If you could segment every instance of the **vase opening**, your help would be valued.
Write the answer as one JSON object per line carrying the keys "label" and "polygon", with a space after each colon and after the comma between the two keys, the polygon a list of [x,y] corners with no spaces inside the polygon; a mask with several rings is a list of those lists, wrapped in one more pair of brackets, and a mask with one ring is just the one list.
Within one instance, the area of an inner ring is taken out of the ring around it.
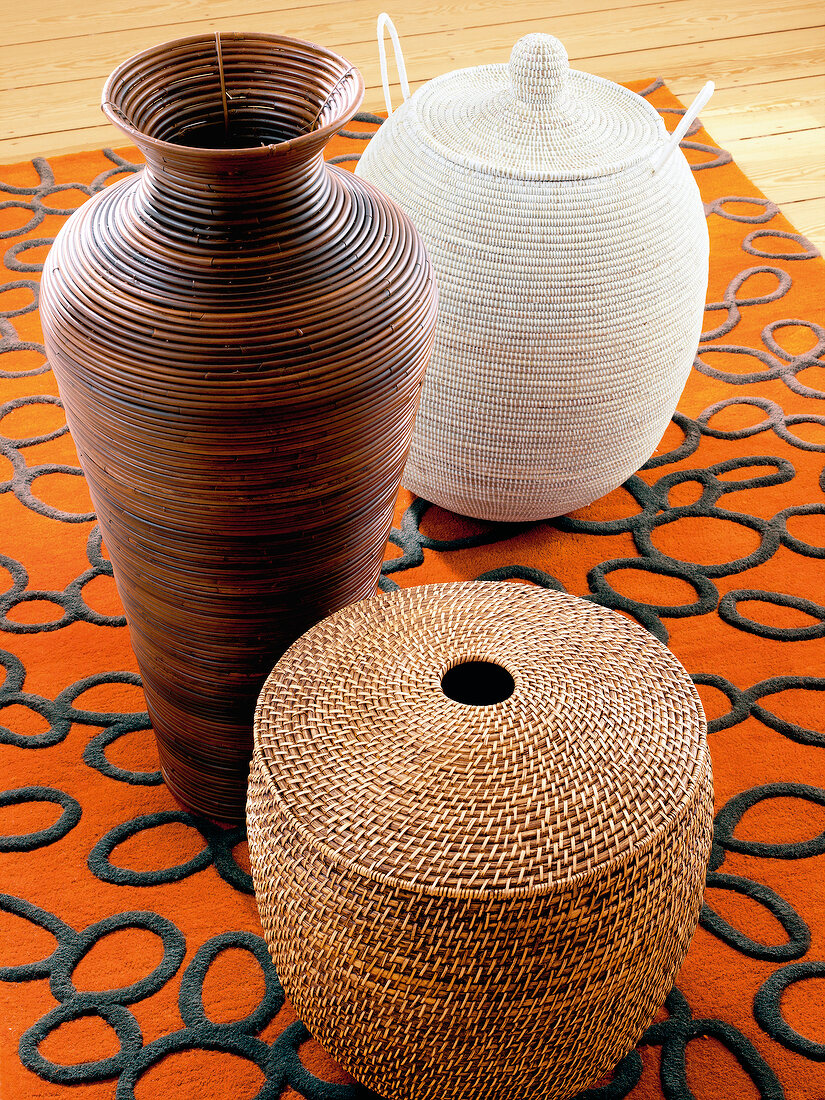
{"label": "vase opening", "polygon": [[503,701],[511,696],[515,688],[515,682],[509,670],[494,662],[474,660],[460,663],[449,669],[441,679],[441,688],[445,695],[457,702],[475,706],[490,706]]}
{"label": "vase opening", "polygon": [[249,33],[227,33],[219,35],[200,35],[163,44],[128,59],[111,74],[103,92],[103,111],[140,145],[170,145],[206,150],[249,150],[315,140],[322,134],[326,139],[350,118],[363,98],[364,82],[359,72],[343,58],[319,46],[284,37]]}

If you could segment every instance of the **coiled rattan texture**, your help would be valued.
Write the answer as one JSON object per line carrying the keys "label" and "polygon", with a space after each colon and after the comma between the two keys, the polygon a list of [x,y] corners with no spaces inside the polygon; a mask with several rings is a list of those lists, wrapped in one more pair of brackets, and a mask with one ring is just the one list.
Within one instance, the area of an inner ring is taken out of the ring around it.
{"label": "coiled rattan texture", "polygon": [[431,80],[396,110],[364,151],[356,172],[396,200],[420,230],[439,281],[440,305],[435,344],[403,482],[408,489],[453,511],[490,520],[536,520],[576,510],[618,486],[650,457],[666,428],[688,376],[698,344],[707,284],[708,238],[702,203],[690,168],[679,149],[655,172],[651,163],[668,139],[659,115],[643,98],[606,80],[569,69],[562,45],[548,35],[530,35],[515,46],[510,64],[463,69]]}
{"label": "coiled rattan texture", "polygon": [[[248,806],[248,830],[253,874],[264,931],[280,978],[302,1021],[355,1078],[390,1100],[561,1100],[588,1086],[630,1050],[669,992],[696,926],[711,838],[712,785],[702,709],[691,680],[667,649],[623,616],[568,595],[517,584],[483,582],[424,586],[364,601],[320,622],[286,652],[265,685],[258,704]],[[457,701],[447,671],[483,673],[469,685],[473,699],[512,676],[511,695],[483,705]]]}
{"label": "coiled rattan texture", "polygon": [[142,149],[148,167],[85,204],[58,236],[43,274],[42,314],[47,347],[123,601],[168,784],[189,808],[225,820],[242,819],[256,696],[275,659],[308,626],[340,606],[373,594],[432,340],[436,303],[432,274],[419,237],[406,217],[374,189],[322,160],[323,146],[356,110],[363,93],[363,79],[345,60],[317,46],[269,35],[227,34],[172,41],[135,56],[112,74],[103,93],[104,109]]}

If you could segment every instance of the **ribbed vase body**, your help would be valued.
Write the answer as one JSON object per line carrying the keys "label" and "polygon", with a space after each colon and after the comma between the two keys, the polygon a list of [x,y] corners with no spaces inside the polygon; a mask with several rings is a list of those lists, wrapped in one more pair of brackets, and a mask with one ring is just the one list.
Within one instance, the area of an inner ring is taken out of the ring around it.
{"label": "ribbed vase body", "polygon": [[[104,107],[144,151],[147,167],[84,205],[58,236],[44,272],[42,311],[48,351],[123,601],[168,785],[188,808],[225,821],[243,817],[253,712],[258,690],[276,659],[297,636],[330,611],[374,593],[433,335],[436,293],[421,241],[405,216],[375,190],[323,161],[323,146],[356,109],[363,89],[360,75],[341,59],[315,46],[273,36],[224,35],[219,66],[213,38],[201,37],[157,47],[120,66],[105,87]],[[229,129],[222,120],[221,79],[228,93]]]}

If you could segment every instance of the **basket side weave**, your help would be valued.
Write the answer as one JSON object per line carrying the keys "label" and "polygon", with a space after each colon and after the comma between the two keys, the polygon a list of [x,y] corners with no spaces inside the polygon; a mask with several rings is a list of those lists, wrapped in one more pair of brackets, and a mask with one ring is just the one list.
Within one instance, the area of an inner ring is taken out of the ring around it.
{"label": "basket side weave", "polygon": [[691,799],[668,829],[599,876],[514,898],[442,896],[372,880],[333,863],[284,819],[271,799],[260,758],[253,760],[248,803],[249,840],[256,892],[266,939],[279,976],[301,1019],[326,1049],[361,1082],[390,1100],[563,1099],[592,1083],[629,1051],[666,997],[692,937],[700,909],[712,824],[712,793],[709,758]]}

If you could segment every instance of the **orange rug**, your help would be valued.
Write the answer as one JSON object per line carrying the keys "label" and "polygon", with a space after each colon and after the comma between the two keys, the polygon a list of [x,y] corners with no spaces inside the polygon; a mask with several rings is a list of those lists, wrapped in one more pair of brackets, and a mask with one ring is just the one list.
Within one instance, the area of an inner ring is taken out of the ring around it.
{"label": "orange rug", "polygon": [[[577,515],[529,526],[496,526],[464,520],[401,492],[382,580],[383,589],[441,580],[503,578],[566,590],[631,615],[669,645],[694,677],[708,712],[717,804],[715,841],[701,926],[666,1006],[637,1047],[586,1100],[823,1100],[825,1093],[825,477],[825,263],[704,132],[696,131],[683,143],[705,200],[712,245],[706,324],[696,367],[657,454],[622,487]],[[163,787],[121,607],[42,346],[37,314],[38,273],[50,242],[68,214],[91,194],[135,168],[133,150],[37,160],[0,170],[0,227],[5,285],[0,284],[0,702],[0,1018],[0,1097],[4,1100],[275,1100],[357,1100],[366,1097],[311,1039],[284,999],[259,933],[242,829],[221,830],[183,813]],[[376,123],[363,115],[329,153],[350,166]],[[642,89],[672,127],[682,107],[658,81]]]}

